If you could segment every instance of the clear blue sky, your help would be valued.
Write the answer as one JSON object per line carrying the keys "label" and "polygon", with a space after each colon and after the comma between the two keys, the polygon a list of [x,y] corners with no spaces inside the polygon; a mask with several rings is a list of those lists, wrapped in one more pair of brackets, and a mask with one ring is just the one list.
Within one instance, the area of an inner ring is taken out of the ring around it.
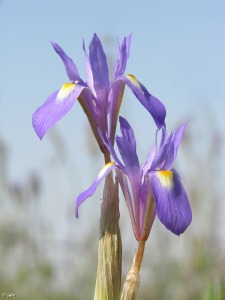
{"label": "clear blue sky", "polygon": [[[49,94],[59,88],[67,79],[62,63],[51,47],[50,40],[58,42],[72,58],[77,65],[81,74],[84,74],[84,56],[82,48],[82,38],[88,44],[95,31],[105,44],[106,51],[115,57],[116,53],[116,37],[122,38],[132,32],[133,36],[130,59],[127,68],[127,72],[132,73],[156,96],[164,102],[167,108],[167,122],[170,129],[178,122],[189,118],[193,113],[197,116],[204,114],[206,109],[213,110],[216,124],[220,127],[224,127],[225,99],[225,0],[196,0],[180,1],[176,0],[135,1],[131,0],[99,1],[51,0],[47,1],[13,0],[1,0],[0,6],[0,133],[10,146],[11,160],[11,175],[17,178],[24,175],[32,167],[38,167],[41,159],[47,153],[51,153],[51,146],[47,137],[40,143],[31,126],[31,116],[35,109],[44,102]],[[77,103],[74,108],[56,127],[63,135],[77,164],[82,162],[85,170],[91,162],[86,156],[88,153],[85,149],[84,129],[87,123],[86,119]],[[149,131],[154,129],[153,124],[148,115],[140,105],[135,100],[132,94],[127,91],[121,113],[129,118],[140,141],[140,148],[147,152],[151,140],[146,147],[145,142],[149,134],[147,124],[149,124]]]}

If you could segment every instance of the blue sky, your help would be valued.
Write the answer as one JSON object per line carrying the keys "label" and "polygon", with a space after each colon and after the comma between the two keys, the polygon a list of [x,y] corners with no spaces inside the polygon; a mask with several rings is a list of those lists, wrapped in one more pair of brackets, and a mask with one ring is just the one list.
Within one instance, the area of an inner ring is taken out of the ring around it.
{"label": "blue sky", "polygon": [[[105,44],[106,52],[115,58],[116,54],[116,37],[122,38],[132,32],[133,36],[130,59],[126,71],[135,75],[149,90],[153,94],[163,101],[167,108],[167,124],[170,129],[178,123],[195,116],[190,126],[197,127],[197,118],[208,111],[213,112],[212,119],[219,128],[223,129],[225,107],[225,4],[224,0],[206,1],[173,1],[160,0],[156,1],[98,1],[75,1],[69,0],[29,1],[1,0],[0,5],[0,134],[8,143],[11,157],[10,172],[13,178],[24,176],[30,168],[39,168],[43,156],[51,155],[52,148],[47,136],[40,143],[31,126],[31,117],[34,110],[44,102],[48,95],[60,87],[67,79],[63,65],[51,47],[50,40],[58,42],[73,59],[84,79],[84,56],[82,48],[82,38],[88,44],[95,31]],[[71,112],[56,127],[62,135],[76,164],[82,163],[83,171],[91,166],[91,159],[87,158],[86,141],[84,134],[87,123],[85,116],[77,103]],[[154,126],[152,121],[130,92],[126,90],[126,96],[120,113],[129,118],[138,138],[140,149],[147,153],[151,141],[146,145],[146,140],[154,135]],[[100,162],[93,168],[100,169]]]}

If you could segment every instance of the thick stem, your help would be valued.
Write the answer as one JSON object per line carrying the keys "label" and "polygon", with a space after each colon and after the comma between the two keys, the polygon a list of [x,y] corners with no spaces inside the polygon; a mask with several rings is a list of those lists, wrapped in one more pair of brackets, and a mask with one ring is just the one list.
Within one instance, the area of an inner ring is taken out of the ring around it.
{"label": "thick stem", "polygon": [[127,275],[124,285],[121,297],[120,299],[123,300],[135,300],[138,290],[140,281],[140,277],[139,273],[141,266],[144,253],[145,245],[145,241],[139,241],[138,244],[138,248],[135,253],[132,266],[130,270]]}
{"label": "thick stem", "polygon": [[[98,262],[96,283],[95,290],[94,300],[119,300],[120,296],[121,284],[121,267],[122,247],[120,231],[119,226],[119,209],[118,186],[118,180],[114,184],[112,173],[111,173],[106,177],[103,195],[103,199],[101,208],[100,229],[100,233],[98,253]],[[110,157],[105,156],[105,161],[109,162]]]}

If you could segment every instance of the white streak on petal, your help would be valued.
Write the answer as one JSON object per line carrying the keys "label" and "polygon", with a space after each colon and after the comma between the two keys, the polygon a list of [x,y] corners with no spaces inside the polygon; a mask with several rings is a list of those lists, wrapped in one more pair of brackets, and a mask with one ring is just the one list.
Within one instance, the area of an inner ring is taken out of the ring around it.
{"label": "white streak on petal", "polygon": [[136,87],[137,85],[140,89],[140,85],[135,76],[131,74],[127,74],[126,76],[128,80],[129,79]]}
{"label": "white streak on petal", "polygon": [[98,180],[103,177],[104,177],[106,172],[107,172],[108,168],[109,170],[111,166],[116,164],[114,162],[110,162],[108,163],[103,167],[98,175],[97,180]]}
{"label": "white streak on petal", "polygon": [[173,172],[169,170],[170,171],[164,170],[166,171],[161,171],[157,172],[157,176],[160,181],[161,185],[165,188],[169,188],[169,189],[173,188],[174,184],[173,179]]}
{"label": "white streak on petal", "polygon": [[127,74],[126,77],[129,81],[130,79],[130,82],[140,90],[140,92],[144,93],[143,92],[141,86],[135,76],[131,74]]}
{"label": "white streak on petal", "polygon": [[72,92],[74,89],[76,85],[75,83],[65,83],[59,91],[57,95],[57,101],[61,102],[62,101],[68,97]]}
{"label": "white streak on petal", "polygon": [[108,174],[112,170],[117,168],[117,165],[113,162],[109,162],[104,166],[98,175],[98,176],[91,186],[86,190],[79,195],[76,201],[76,217],[78,217],[78,209],[81,204],[88,198],[92,196],[95,192],[98,186],[101,182]]}

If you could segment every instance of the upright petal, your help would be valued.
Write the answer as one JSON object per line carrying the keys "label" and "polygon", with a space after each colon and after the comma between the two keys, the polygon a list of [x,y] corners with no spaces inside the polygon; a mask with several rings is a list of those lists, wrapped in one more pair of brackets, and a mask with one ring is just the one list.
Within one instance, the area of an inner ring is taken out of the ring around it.
{"label": "upright petal", "polygon": [[92,72],[94,82],[94,86],[97,96],[105,102],[108,94],[109,84],[109,78],[107,62],[105,53],[104,52],[102,45],[96,33],[94,35],[90,44],[89,49],[90,50],[89,55],[90,64]]}
{"label": "upright petal", "polygon": [[90,63],[90,60],[88,54],[87,55],[84,39],[83,42],[83,48],[85,55],[85,69],[86,73],[87,81],[88,86],[90,87],[95,98],[97,96],[96,93],[95,89],[94,88],[94,83],[92,71]]}
{"label": "upright petal", "polygon": [[120,47],[120,45],[118,41],[118,48],[117,59],[115,65],[113,78],[115,80],[119,77],[123,75],[125,71],[127,62],[130,54],[130,45],[132,36],[130,33],[130,35],[124,38],[122,43]]}
{"label": "upright petal", "polygon": [[133,198],[131,195],[129,187],[127,180],[127,176],[122,172],[119,170],[116,171],[116,172],[124,197],[125,200],[127,204],[128,209],[130,216],[133,229],[136,239],[139,240],[140,238],[140,229],[135,219],[135,214],[134,209],[135,211],[135,204],[132,200]]}
{"label": "upright petal", "polygon": [[100,136],[102,141],[109,152],[117,164],[119,168],[120,169],[126,174],[127,174],[126,170],[124,166],[118,157],[115,151],[115,149],[113,145],[111,140],[110,139],[107,134],[105,136],[103,133],[99,128],[98,134],[99,132],[99,136]]}
{"label": "upright petal", "polygon": [[149,152],[148,155],[146,162],[143,164],[141,168],[142,168],[142,183],[143,183],[145,175],[150,169],[155,156],[157,151],[157,137],[158,131],[157,129],[155,137],[155,141],[151,147]]}
{"label": "upright petal", "polygon": [[164,224],[166,228],[173,232],[174,234],[179,235],[183,233],[191,223],[192,217],[191,207],[190,206],[187,195],[184,189],[179,176],[177,172],[174,169],[170,171],[157,171],[150,173],[150,180],[152,188],[153,195],[155,200],[156,212],[161,222]]}
{"label": "upright petal", "polygon": [[173,164],[175,155],[174,154],[175,152],[174,145],[171,141],[170,143],[167,143],[160,147],[155,156],[152,162],[152,164],[150,170],[150,171],[158,169],[167,169],[165,170],[171,169],[172,165]]}
{"label": "upright petal", "polygon": [[171,133],[169,137],[167,137],[166,128],[164,125],[162,128],[162,137],[159,149],[156,154],[154,158],[151,166],[151,170],[160,169],[171,169],[173,163],[176,158],[177,154],[177,151],[182,138],[182,135],[184,130],[188,123],[184,123],[186,124],[182,124],[178,129]]}
{"label": "upright petal", "polygon": [[159,147],[160,147],[166,143],[167,139],[167,132],[166,125],[165,122],[161,129],[161,139]]}
{"label": "upright petal", "polygon": [[110,86],[110,91],[108,99],[109,111],[109,117],[110,127],[109,125],[110,131],[109,133],[112,143],[114,143],[116,129],[118,118],[118,116],[122,100],[124,92],[125,85],[123,81],[119,80],[115,80],[117,81],[113,81]]}
{"label": "upright petal", "polygon": [[133,131],[129,123],[123,118],[121,117],[119,118],[122,135],[122,137],[117,136],[116,140],[118,148],[125,165],[126,172],[129,178],[133,196],[134,206],[134,213],[137,227],[140,228],[140,204],[139,204],[141,185],[141,171],[139,162],[138,157],[136,151],[136,142]]}
{"label": "upright petal", "polygon": [[104,166],[98,175],[98,176],[92,185],[85,191],[81,193],[78,197],[76,201],[76,216],[78,219],[78,209],[81,204],[88,198],[92,196],[95,192],[98,186],[101,182],[108,174],[111,171],[116,168],[117,168],[116,164],[112,162],[110,162]]}
{"label": "upright petal", "polygon": [[84,88],[78,99],[79,102],[85,113],[87,117],[92,130],[97,142],[99,146],[101,151],[104,153],[104,149],[105,147],[102,140],[100,136],[99,137],[98,129],[100,125],[99,123],[100,119],[99,117],[100,113],[95,101],[95,99],[90,88]]}
{"label": "upright petal", "polygon": [[153,118],[159,130],[164,124],[166,114],[166,110],[164,106],[157,98],[150,94],[147,90],[133,75],[129,74],[127,75],[122,77],[122,79],[125,83],[133,92],[144,107],[146,108]]}
{"label": "upright petal", "polygon": [[65,66],[68,77],[71,81],[78,81],[81,83],[83,83],[82,79],[80,77],[76,66],[71,58],[65,54],[65,53],[59,45],[53,42],[51,42],[52,45],[57,54],[59,55],[63,62]]}
{"label": "upright petal", "polygon": [[140,176],[140,166],[138,158],[136,151],[136,142],[134,134],[132,129],[130,125],[126,119],[120,116],[119,119],[122,136],[116,138],[118,148],[125,165],[126,170],[128,174],[128,176],[132,175],[133,176]]}
{"label": "upright petal", "polygon": [[154,200],[150,183],[149,175],[147,173],[144,177],[144,181],[142,185],[140,199],[140,212],[141,218],[140,216],[141,224],[140,223],[141,230],[141,240],[147,240],[148,237],[154,221],[156,213],[155,208]]}
{"label": "upright petal", "polygon": [[171,133],[167,140],[167,142],[172,142],[174,146],[174,160],[176,159],[177,153],[178,148],[182,139],[183,134],[184,130],[186,127],[188,123],[187,121],[186,123],[185,123],[180,126],[175,130]]}
{"label": "upright petal", "polygon": [[57,91],[50,95],[46,102],[36,110],[32,117],[32,121],[33,127],[40,139],[42,139],[46,132],[61,119],[64,115],[68,113],[81,92],[85,87],[78,84],[71,83],[67,83],[62,86],[61,90],[57,90]]}

